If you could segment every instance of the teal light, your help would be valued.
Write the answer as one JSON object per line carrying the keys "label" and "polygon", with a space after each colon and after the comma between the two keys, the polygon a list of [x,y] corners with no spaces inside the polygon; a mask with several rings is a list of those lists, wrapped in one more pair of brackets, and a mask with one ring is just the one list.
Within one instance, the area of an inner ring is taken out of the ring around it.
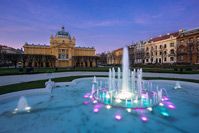
{"label": "teal light", "polygon": [[169,115],[169,113],[165,112],[161,112],[162,115],[168,117]]}

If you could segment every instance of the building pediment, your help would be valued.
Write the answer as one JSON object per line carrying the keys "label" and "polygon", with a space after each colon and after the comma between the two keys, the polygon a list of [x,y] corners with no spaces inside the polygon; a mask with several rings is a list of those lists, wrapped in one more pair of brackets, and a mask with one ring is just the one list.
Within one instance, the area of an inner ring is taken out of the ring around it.
{"label": "building pediment", "polygon": [[67,44],[58,44],[57,47],[60,48],[68,48],[70,46]]}

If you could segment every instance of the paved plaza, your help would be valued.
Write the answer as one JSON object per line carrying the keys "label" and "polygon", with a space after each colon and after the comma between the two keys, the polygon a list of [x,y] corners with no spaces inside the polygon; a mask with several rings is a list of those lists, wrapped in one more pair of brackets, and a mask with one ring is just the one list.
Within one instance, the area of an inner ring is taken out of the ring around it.
{"label": "paved plaza", "polygon": [[[48,79],[48,77],[46,73],[42,73],[44,74],[37,74],[19,75],[1,76],[0,77],[0,86],[2,86],[6,85],[19,83],[32,81]],[[143,73],[143,77],[154,77],[171,78],[177,78],[188,79],[192,79],[199,80],[199,74],[177,74],[159,73]],[[80,72],[65,72],[53,73],[53,78],[65,77],[76,76],[86,76],[91,75],[95,76],[106,75],[108,76],[108,72],[82,72],[78,71]]]}

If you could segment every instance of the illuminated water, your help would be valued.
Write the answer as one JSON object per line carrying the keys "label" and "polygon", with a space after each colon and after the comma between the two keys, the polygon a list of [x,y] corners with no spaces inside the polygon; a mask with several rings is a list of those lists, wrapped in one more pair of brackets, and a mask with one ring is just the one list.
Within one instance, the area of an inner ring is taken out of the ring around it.
{"label": "illuminated water", "polygon": [[[133,110],[129,113],[127,110],[123,109],[113,108],[107,109],[105,106],[91,103],[89,98],[83,98],[86,93],[91,91],[92,84],[92,80],[78,82],[77,86],[54,88],[51,94],[32,96],[28,96],[26,97],[28,104],[31,108],[30,112],[25,112],[13,114],[13,112],[17,105],[19,98],[5,103],[0,103],[0,132],[6,133],[15,132],[41,133],[46,132],[50,133],[61,132],[70,132],[74,133],[79,132],[119,132],[117,133],[126,132],[188,132],[198,132],[199,114],[199,92],[198,87],[187,84],[181,83],[181,89],[175,90],[174,88],[176,82],[164,82],[166,83],[158,82],[154,83],[154,90],[156,90],[156,84],[161,88],[166,88],[169,94],[168,101],[164,103],[164,106],[162,107],[153,108],[153,111],[151,112],[147,110]],[[121,114],[122,117],[120,121],[116,120],[116,114]],[[93,112],[94,107],[99,107],[98,113]],[[147,117],[148,121],[144,122],[140,119],[144,119],[143,114]],[[171,109],[173,105],[176,109]],[[104,86],[104,81],[101,85]],[[83,103],[86,102],[87,104]]]}

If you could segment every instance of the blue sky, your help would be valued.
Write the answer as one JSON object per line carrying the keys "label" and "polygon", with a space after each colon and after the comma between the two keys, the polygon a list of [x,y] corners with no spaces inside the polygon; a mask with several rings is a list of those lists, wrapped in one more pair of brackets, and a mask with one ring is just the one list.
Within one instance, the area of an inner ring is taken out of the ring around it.
{"label": "blue sky", "polygon": [[8,45],[17,48],[21,48],[25,42],[38,44],[49,44],[51,34],[55,35],[58,30],[60,30],[62,25],[64,25],[66,30],[73,36],[76,38],[76,46],[87,46],[96,48],[96,53],[113,50],[131,44],[136,41],[158,36],[177,31],[182,28],[185,29],[189,29],[199,27],[199,0],[0,0],[0,44]]}

